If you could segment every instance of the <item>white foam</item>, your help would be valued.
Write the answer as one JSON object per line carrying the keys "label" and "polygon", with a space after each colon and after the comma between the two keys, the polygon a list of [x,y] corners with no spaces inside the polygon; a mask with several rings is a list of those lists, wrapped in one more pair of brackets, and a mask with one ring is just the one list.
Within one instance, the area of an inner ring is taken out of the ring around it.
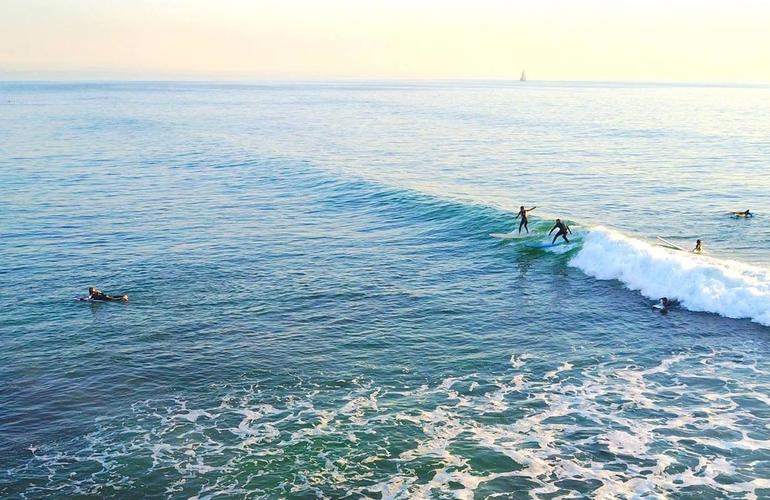
{"label": "white foam", "polygon": [[668,250],[603,227],[595,227],[586,234],[582,247],[570,263],[589,275],[602,280],[619,280],[630,289],[639,291],[643,296],[656,300],[662,296],[678,300],[682,306],[692,311],[712,312],[730,318],[747,318],[766,326],[770,326],[770,270],[734,261]]}
{"label": "white foam", "polygon": [[614,430],[606,433],[600,440],[606,444],[610,452],[616,455],[620,455],[641,456],[647,452],[647,444],[650,440],[650,437],[640,433],[630,434],[624,431]]}
{"label": "white foam", "polygon": [[513,368],[518,369],[523,367],[526,361],[531,356],[527,353],[524,353],[518,356],[515,353],[510,356],[510,363]]}
{"label": "white foam", "polygon": [[559,373],[573,369],[573,365],[568,362],[566,362],[556,369],[549,372],[544,375],[544,379],[551,379],[557,377]]}
{"label": "white foam", "polygon": [[[150,473],[170,478],[166,496],[196,495],[202,500],[219,496],[322,496],[322,488],[345,489],[356,497],[411,498],[475,498],[481,484],[502,477],[525,477],[532,486],[530,496],[581,497],[563,480],[598,483],[590,497],[603,499],[681,496],[691,487],[705,487],[717,492],[712,495],[757,499],[770,484],[770,480],[754,476],[753,458],[770,450],[770,440],[762,416],[752,412],[768,392],[766,367],[759,352],[700,350],[671,354],[656,362],[619,364],[617,358],[593,364],[552,360],[550,378],[512,365],[491,376],[472,374],[439,380],[435,384],[386,390],[364,384],[351,390],[331,388],[321,409],[313,406],[318,390],[271,399],[274,406],[264,403],[264,395],[247,387],[203,408],[190,410],[183,401],[135,404],[138,426],[124,430],[125,419],[105,419],[103,426],[72,456],[43,444],[29,460],[50,472],[48,487],[54,492],[83,496],[109,479],[113,485],[130,485],[136,478],[125,475],[123,464],[139,451],[153,457]],[[284,474],[283,482],[255,492],[252,475],[230,474],[257,460],[266,470]],[[492,473],[471,459],[485,450],[509,457],[517,465]],[[478,415],[508,407],[517,410],[517,418],[479,419]],[[69,467],[84,460],[98,465],[100,473],[82,475]],[[669,372],[681,378],[677,391],[687,397],[672,397],[672,385],[657,374]],[[410,437],[408,446],[391,444],[388,434],[393,428]],[[335,443],[316,455],[296,454],[320,443]],[[593,460],[597,447],[615,456],[612,462]],[[757,369],[758,377],[746,377],[736,358]],[[706,446],[710,451],[693,464],[688,457]],[[457,390],[478,381],[476,391],[460,395]],[[738,403],[744,399],[756,400],[745,409]],[[192,491],[186,480],[199,484],[200,491]],[[292,464],[290,469],[275,469],[278,464]],[[652,416],[638,408],[657,410]],[[66,485],[60,480],[68,472]]]}

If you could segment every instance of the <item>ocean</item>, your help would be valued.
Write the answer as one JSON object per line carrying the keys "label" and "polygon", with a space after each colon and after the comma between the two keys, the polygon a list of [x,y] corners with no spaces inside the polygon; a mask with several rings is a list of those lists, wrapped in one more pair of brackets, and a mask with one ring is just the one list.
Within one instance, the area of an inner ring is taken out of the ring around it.
{"label": "ocean", "polygon": [[[637,498],[763,498],[770,492],[770,87],[636,83],[466,82],[192,83],[0,83],[0,496],[7,498]],[[572,227],[571,244],[537,250],[558,216]],[[519,206],[533,207],[527,238],[497,239],[489,234],[513,231]],[[89,286],[131,297],[128,303],[79,302]],[[660,247],[658,235],[688,250],[701,238],[703,255]],[[663,295],[678,302],[666,312],[650,307]],[[733,218],[728,211],[754,211],[754,218]]]}

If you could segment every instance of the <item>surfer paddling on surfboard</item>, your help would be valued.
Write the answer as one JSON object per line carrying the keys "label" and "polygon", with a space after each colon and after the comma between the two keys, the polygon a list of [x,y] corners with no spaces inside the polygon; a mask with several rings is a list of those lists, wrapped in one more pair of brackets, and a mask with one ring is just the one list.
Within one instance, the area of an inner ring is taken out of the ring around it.
{"label": "surfer paddling on surfboard", "polygon": [[559,229],[552,241],[552,244],[555,244],[557,238],[561,235],[565,242],[570,243],[566,236],[568,233],[571,234],[571,230],[566,224],[562,223],[560,219],[557,218],[554,227],[548,232],[549,236],[555,229]]}
{"label": "surfer paddling on surfboard", "polygon": [[744,217],[748,218],[753,216],[753,214],[751,214],[749,209],[748,209],[744,211],[737,211],[731,212],[729,213],[737,217]]}
{"label": "surfer paddling on surfboard", "polygon": [[535,209],[537,207],[533,207],[529,209],[525,209],[524,206],[520,206],[520,210],[514,219],[521,217],[521,221],[518,230],[519,235],[523,226],[528,234],[528,220],[527,213]]}
{"label": "surfer paddling on surfboard", "polygon": [[104,293],[93,287],[88,287],[88,297],[84,300],[101,301],[119,301],[128,302],[128,295],[114,296],[109,295]]}

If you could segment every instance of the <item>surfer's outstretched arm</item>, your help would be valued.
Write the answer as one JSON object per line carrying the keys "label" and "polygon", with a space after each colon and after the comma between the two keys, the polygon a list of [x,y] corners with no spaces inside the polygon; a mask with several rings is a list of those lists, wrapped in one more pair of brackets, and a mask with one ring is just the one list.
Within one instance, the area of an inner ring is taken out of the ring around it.
{"label": "surfer's outstretched arm", "polygon": [[549,232],[548,234],[550,235],[555,229],[557,229],[558,226],[556,224]]}
{"label": "surfer's outstretched arm", "polygon": [[532,208],[525,210],[528,212],[532,211],[538,207],[534,206]]}

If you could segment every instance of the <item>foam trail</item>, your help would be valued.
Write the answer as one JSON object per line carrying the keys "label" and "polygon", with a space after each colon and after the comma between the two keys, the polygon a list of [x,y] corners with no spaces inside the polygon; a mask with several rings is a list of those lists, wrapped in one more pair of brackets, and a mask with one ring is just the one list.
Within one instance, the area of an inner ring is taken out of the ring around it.
{"label": "foam trail", "polygon": [[618,232],[600,226],[591,229],[586,235],[581,249],[569,263],[589,275],[602,280],[616,279],[652,300],[664,296],[678,300],[682,306],[692,311],[712,312],[730,318],[747,318],[766,326],[770,326],[770,270],[737,262],[666,250],[646,242],[628,237]]}

